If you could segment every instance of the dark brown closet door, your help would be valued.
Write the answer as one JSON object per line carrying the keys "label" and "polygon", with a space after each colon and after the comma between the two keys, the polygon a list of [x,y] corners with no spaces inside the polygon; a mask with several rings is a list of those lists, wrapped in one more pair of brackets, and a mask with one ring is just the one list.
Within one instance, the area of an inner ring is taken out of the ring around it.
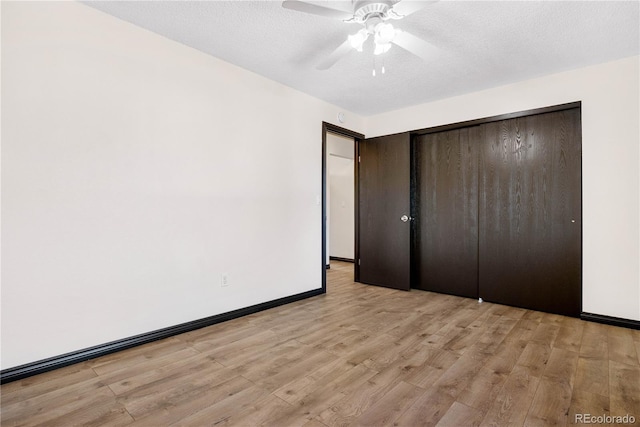
{"label": "dark brown closet door", "polygon": [[490,301],[577,317],[581,310],[581,126],[579,108],[491,123],[482,125],[483,139],[480,170],[479,283],[480,297]]}
{"label": "dark brown closet door", "polygon": [[415,198],[414,272],[415,276],[414,287],[425,290],[476,298],[478,297],[478,175],[479,127],[471,127],[419,136],[414,140]]}
{"label": "dark brown closet door", "polygon": [[[360,282],[404,290],[410,290],[410,222],[407,218],[410,214],[410,147],[409,134],[401,134],[362,140],[359,145],[360,162],[359,167],[359,239]],[[401,219],[406,215],[406,223]]]}

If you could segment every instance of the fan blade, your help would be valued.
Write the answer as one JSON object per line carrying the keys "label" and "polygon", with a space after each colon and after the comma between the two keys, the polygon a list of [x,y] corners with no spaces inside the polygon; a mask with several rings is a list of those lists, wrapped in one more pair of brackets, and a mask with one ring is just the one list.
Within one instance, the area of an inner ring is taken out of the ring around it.
{"label": "fan blade", "polygon": [[396,30],[396,34],[392,41],[395,44],[415,55],[426,61],[432,58],[438,50],[436,47],[425,41],[405,31],[400,30]]}
{"label": "fan blade", "polygon": [[326,70],[333,66],[336,62],[345,56],[353,49],[349,40],[347,39],[330,54],[327,58],[317,65],[316,69],[321,70]]}
{"label": "fan blade", "polygon": [[395,13],[403,17],[407,16],[429,5],[438,1],[439,0],[423,0],[419,1],[411,0],[402,0],[395,4],[394,4],[392,8]]}
{"label": "fan blade", "polygon": [[321,16],[343,20],[349,20],[353,18],[353,13],[343,10],[335,9],[316,4],[298,0],[284,0],[282,3],[282,7],[287,9]]}

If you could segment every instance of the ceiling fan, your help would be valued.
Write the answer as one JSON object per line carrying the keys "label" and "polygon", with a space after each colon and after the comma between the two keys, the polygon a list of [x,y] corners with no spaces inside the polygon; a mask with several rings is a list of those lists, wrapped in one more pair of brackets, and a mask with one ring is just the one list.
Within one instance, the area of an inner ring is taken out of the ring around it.
{"label": "ceiling fan", "polygon": [[[399,20],[439,0],[423,0],[419,1],[397,0],[355,0],[339,2],[290,0],[285,0],[282,4],[283,8],[342,20],[347,23],[357,23],[363,26],[357,33],[351,35],[315,68],[322,70],[328,69],[354,49],[362,53],[364,42],[372,35],[374,42],[374,55],[379,55],[388,51],[393,43],[394,44],[425,60],[430,57],[435,48],[425,41],[405,31],[393,27],[389,20]],[[329,4],[337,6],[341,8],[329,7]]]}

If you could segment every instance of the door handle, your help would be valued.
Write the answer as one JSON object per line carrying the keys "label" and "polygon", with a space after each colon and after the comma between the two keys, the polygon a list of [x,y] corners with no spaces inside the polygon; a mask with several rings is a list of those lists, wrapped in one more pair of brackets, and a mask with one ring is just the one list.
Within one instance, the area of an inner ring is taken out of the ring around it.
{"label": "door handle", "polygon": [[406,215],[404,215],[399,219],[403,222],[407,222],[409,219],[410,218]]}

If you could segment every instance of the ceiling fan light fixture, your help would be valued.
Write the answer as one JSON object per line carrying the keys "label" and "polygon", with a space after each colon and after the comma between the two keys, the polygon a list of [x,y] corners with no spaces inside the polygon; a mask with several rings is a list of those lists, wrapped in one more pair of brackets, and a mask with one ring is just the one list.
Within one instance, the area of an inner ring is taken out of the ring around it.
{"label": "ceiling fan light fixture", "polygon": [[355,34],[353,35],[349,35],[348,37],[349,43],[350,41],[351,46],[359,52],[363,52],[363,46],[364,42],[368,39],[369,34],[368,33],[365,29],[362,29]]}
{"label": "ceiling fan light fixture", "polygon": [[386,53],[391,47],[391,43],[385,43],[381,44],[377,43],[375,44],[374,55],[380,55]]}
{"label": "ceiling fan light fixture", "polygon": [[382,22],[377,24],[375,28],[375,40],[376,44],[388,44],[392,42],[396,34],[394,27],[390,24]]}

